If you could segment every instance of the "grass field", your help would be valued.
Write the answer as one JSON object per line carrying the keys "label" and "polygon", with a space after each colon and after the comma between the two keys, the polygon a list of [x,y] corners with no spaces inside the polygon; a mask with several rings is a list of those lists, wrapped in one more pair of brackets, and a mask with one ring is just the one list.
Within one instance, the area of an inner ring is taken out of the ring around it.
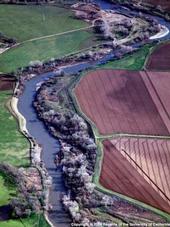
{"label": "grass field", "polygon": [[80,20],[74,19],[74,15],[71,10],[57,7],[43,6],[32,6],[10,5],[1,5],[0,10],[0,32],[1,32],[10,37],[17,38],[15,39],[22,44],[17,47],[8,51],[0,56],[0,72],[8,72],[15,71],[19,67],[27,66],[30,61],[39,60],[49,60],[56,57],[61,57],[66,54],[91,46],[95,38],[92,31],[78,31],[71,33],[67,34],[24,43],[21,42],[31,39],[64,32],[86,27],[89,25],[85,22]]}
{"label": "grass field", "polygon": [[38,215],[33,215],[30,217],[22,219],[11,220],[7,221],[0,222],[0,227],[49,227],[49,226],[45,219],[44,220],[44,216],[40,214],[39,215],[37,214]]}
{"label": "grass field", "polygon": [[44,36],[71,30],[87,26],[87,23],[77,20],[73,19],[73,14],[70,10],[57,7],[43,6],[32,6],[10,5],[1,5],[0,10],[0,31],[10,37],[16,38],[18,42],[24,41],[32,38]]}
{"label": "grass field", "polygon": [[149,45],[146,45],[136,52],[123,58],[119,60],[111,61],[103,66],[99,67],[101,68],[118,69],[136,70],[141,70],[143,67],[147,57],[151,50],[153,46],[148,44]]}
{"label": "grass field", "polygon": [[15,71],[18,67],[22,67],[28,65],[30,61],[41,60],[48,60],[52,58],[61,57],[64,55],[71,53],[90,46],[95,43],[95,38],[92,33],[93,32],[82,31],[78,31],[76,32],[67,34],[50,38],[34,41],[26,43],[5,53],[1,55],[0,56],[0,71],[7,72]]}
{"label": "grass field", "polygon": [[2,173],[0,171],[0,206],[5,205],[7,205],[8,204],[10,200],[13,195],[16,195],[16,188],[14,184],[10,181],[9,177],[7,177]]}
{"label": "grass field", "polygon": [[28,153],[29,146],[28,143],[24,137],[18,132],[18,128],[17,123],[13,116],[11,116],[11,115],[5,106],[6,103],[11,96],[11,91],[2,91],[4,92],[0,92],[0,129],[1,127],[0,134],[0,162],[3,162],[11,164],[15,166],[25,166],[29,164]]}

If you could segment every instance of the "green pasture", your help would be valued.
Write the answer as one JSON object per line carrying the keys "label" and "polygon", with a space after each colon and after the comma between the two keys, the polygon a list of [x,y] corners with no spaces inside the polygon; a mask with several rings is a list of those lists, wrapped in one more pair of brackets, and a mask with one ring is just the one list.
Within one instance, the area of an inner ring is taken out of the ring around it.
{"label": "green pasture", "polygon": [[0,145],[0,162],[2,162],[10,164],[18,167],[21,166],[25,166],[29,164],[29,157],[28,159],[29,151],[29,145],[27,141],[23,136],[18,130],[18,127],[16,119],[12,116],[6,107],[6,104],[9,98],[11,98],[12,92],[10,91],[1,91],[0,94]]}
{"label": "green pasture", "polygon": [[139,70],[143,69],[145,62],[153,47],[153,45],[149,44],[141,48],[136,52],[128,55],[119,60],[117,60],[111,61],[104,65],[100,66],[100,68],[117,69],[135,70]]}
{"label": "green pasture", "polygon": [[[9,37],[16,38],[20,45],[0,55],[0,72],[7,72],[16,71],[18,67],[23,67],[28,65],[30,61],[41,60],[49,60],[52,58],[61,57],[64,55],[89,47],[96,42],[95,37],[92,31],[74,31],[70,33],[66,34],[59,34],[61,33],[83,28],[90,26],[89,24],[81,20],[74,19],[74,13],[69,9],[52,6],[9,5],[1,5],[0,10],[0,32],[1,32]],[[39,40],[29,41],[28,40],[37,38],[41,38]],[[52,37],[45,37],[43,36],[53,35],[57,35]]]}
{"label": "green pasture", "polygon": [[4,53],[4,54],[0,55],[0,71],[5,72],[9,72],[14,71],[18,68],[21,67],[26,66],[32,61],[39,60],[43,61],[52,59],[53,58],[61,57],[68,54],[76,52],[82,49],[87,48],[95,43],[96,38],[93,35],[91,31],[77,31],[72,33],[71,33],[53,37],[40,40],[38,40],[26,43],[23,44]]}
{"label": "green pasture", "polygon": [[16,188],[14,183],[10,181],[12,180],[8,178],[10,177],[9,176],[5,176],[1,171],[0,174],[0,206],[6,205],[11,201],[9,200],[13,197],[12,196],[16,195]]}
{"label": "green pasture", "polygon": [[49,225],[46,221],[43,215],[41,214],[35,214],[30,217],[21,219],[11,219],[8,221],[6,221],[0,222],[0,227],[49,227]]}
{"label": "green pasture", "polygon": [[82,21],[74,19],[74,15],[72,11],[67,9],[57,7],[49,6],[40,6],[32,5],[34,6],[26,5],[0,5],[0,31],[9,37],[16,38],[18,42],[21,42],[30,39],[34,38],[53,34],[68,31],[79,28],[86,27],[88,24]]}

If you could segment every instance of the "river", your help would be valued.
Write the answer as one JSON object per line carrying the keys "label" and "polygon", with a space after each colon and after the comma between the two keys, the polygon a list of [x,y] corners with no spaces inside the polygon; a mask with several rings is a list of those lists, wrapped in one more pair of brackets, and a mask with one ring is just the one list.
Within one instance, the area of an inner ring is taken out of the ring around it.
{"label": "river", "polygon": [[[18,108],[19,112],[25,117],[26,121],[26,126],[29,133],[38,143],[42,145],[43,150],[42,155],[42,159],[49,174],[52,178],[52,186],[50,192],[49,201],[53,208],[53,211],[50,211],[48,215],[51,222],[58,227],[62,227],[68,226],[71,221],[70,217],[67,213],[63,208],[61,201],[62,194],[67,192],[65,186],[64,188],[64,183],[62,175],[61,169],[56,167],[54,160],[56,154],[60,149],[59,145],[58,140],[50,135],[45,127],[43,122],[38,119],[37,114],[34,109],[32,104],[35,97],[36,91],[36,86],[37,84],[46,80],[52,77],[54,77],[55,73],[48,73],[37,76],[30,80],[26,82],[25,87],[23,94],[19,97]],[[68,67],[63,71],[73,73],[83,69],[89,67],[89,64],[80,64],[78,67],[77,65]]]}
{"label": "river", "polygon": [[[49,134],[42,121],[39,120],[35,111],[32,104],[36,93],[36,87],[37,83],[43,82],[49,78],[54,76],[54,73],[47,73],[38,76],[26,82],[24,91],[22,95],[20,96],[18,104],[18,108],[21,114],[25,117],[27,124],[26,126],[30,135],[35,138],[38,143],[42,145],[43,150],[42,155],[42,159],[49,174],[52,178],[53,183],[50,191],[49,202],[52,204],[54,211],[50,211],[48,214],[50,220],[55,226],[60,227],[70,226],[71,219],[67,213],[63,208],[61,201],[61,197],[62,193],[66,193],[66,189],[63,182],[62,173],[60,168],[56,169],[54,162],[54,158],[55,154],[59,151],[59,144],[57,140]],[[97,64],[103,63],[107,60],[113,58],[114,54],[110,54],[100,61],[92,64],[81,64],[73,66],[69,66],[63,70],[70,73],[73,72],[77,72],[81,70],[85,69],[91,66],[93,67]],[[100,0],[96,1],[100,4],[103,9],[113,9],[113,5],[105,1]],[[170,29],[170,24],[163,19],[159,17],[154,17],[162,24]],[[120,11],[127,14],[131,14],[132,12],[128,10],[121,7],[116,7],[115,10]],[[170,34],[166,36],[160,40],[165,40],[170,39]],[[137,12],[133,12],[133,14],[137,15]]]}

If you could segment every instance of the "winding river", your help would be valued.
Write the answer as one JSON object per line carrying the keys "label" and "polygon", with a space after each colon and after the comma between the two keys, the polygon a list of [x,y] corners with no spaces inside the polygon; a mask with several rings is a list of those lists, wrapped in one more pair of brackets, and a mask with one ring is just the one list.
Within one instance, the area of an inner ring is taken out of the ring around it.
{"label": "winding river", "polygon": [[[59,151],[59,144],[57,140],[49,134],[45,127],[43,122],[39,120],[35,111],[32,105],[36,91],[36,84],[42,82],[55,75],[54,73],[47,73],[38,76],[26,82],[25,89],[22,95],[20,96],[18,104],[18,108],[21,114],[25,117],[27,124],[26,126],[31,136],[34,137],[37,142],[42,145],[43,149],[42,155],[42,159],[49,174],[52,178],[53,183],[50,192],[49,201],[52,205],[54,210],[53,211],[49,211],[48,216],[50,220],[55,226],[60,227],[70,226],[71,219],[70,218],[63,208],[61,201],[61,195],[66,192],[66,187],[65,189],[61,170],[60,168],[56,169],[54,162],[54,158],[55,154]],[[95,67],[96,64],[104,63],[107,60],[113,58],[114,54],[112,54],[107,56],[99,62],[87,64],[80,64],[64,68],[64,71],[71,73],[91,67],[90,66]],[[114,9],[123,13],[136,15],[139,12],[135,11],[133,12],[124,8],[118,6],[114,8],[113,6],[114,5],[102,0],[96,1],[96,2],[100,4],[103,9]],[[170,24],[163,19],[159,17],[151,16],[157,19],[160,23],[170,29]],[[170,39],[170,33],[165,37],[161,38],[161,40],[165,40]]]}
{"label": "winding river", "polygon": [[[61,201],[62,194],[67,192],[64,186],[64,181],[63,181],[61,169],[56,167],[54,160],[56,153],[60,149],[59,145],[58,140],[50,135],[45,127],[43,122],[38,119],[37,114],[34,109],[32,103],[34,99],[36,92],[36,87],[37,83],[43,82],[51,77],[54,77],[55,73],[47,73],[36,77],[26,82],[25,87],[23,94],[19,97],[18,108],[19,112],[25,117],[26,121],[26,126],[29,133],[38,143],[42,145],[43,150],[42,155],[42,159],[49,174],[52,178],[52,186],[50,191],[49,202],[52,205],[53,209],[48,215],[51,222],[58,227],[63,226],[68,226],[71,221],[69,216],[63,208]],[[89,67],[89,64],[82,64],[78,66],[77,65],[68,67],[63,71],[73,73],[86,68]]]}
{"label": "winding river", "polygon": [[[62,226],[62,223],[64,219],[65,224],[70,222],[70,218],[68,216],[63,210],[60,200],[61,192],[65,192],[66,190],[65,191],[63,180],[61,176],[61,170],[56,171],[56,167],[54,163],[54,157],[55,153],[59,150],[59,144],[57,140],[50,135],[44,126],[43,122],[38,119],[35,111],[33,107],[32,106],[32,101],[33,101],[36,90],[36,84],[39,82],[43,81],[47,78],[48,78],[54,75],[52,74],[45,74],[28,81],[26,84],[24,92],[20,98],[18,104],[18,108],[21,114],[25,117],[27,124],[26,126],[31,136],[35,138],[38,143],[42,145],[43,149],[42,155],[42,159],[44,162],[47,170],[49,174],[52,178],[53,179],[53,183],[52,187],[50,191],[50,197],[49,195],[50,202],[54,207],[56,211],[54,212],[49,213],[49,219],[53,221],[52,222],[57,224],[57,226]],[[57,213],[57,215],[54,214]]]}

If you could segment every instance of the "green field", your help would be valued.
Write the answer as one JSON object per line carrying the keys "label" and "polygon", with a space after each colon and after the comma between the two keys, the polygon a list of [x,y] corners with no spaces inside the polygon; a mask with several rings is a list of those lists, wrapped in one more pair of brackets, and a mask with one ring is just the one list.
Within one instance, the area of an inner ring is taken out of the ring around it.
{"label": "green field", "polygon": [[48,60],[52,58],[61,57],[64,55],[86,48],[94,44],[95,40],[95,38],[89,30],[89,32],[85,31],[79,31],[75,32],[59,36],[57,36],[45,39],[34,41],[26,43],[5,53],[1,55],[0,56],[0,71],[5,72],[9,72],[14,71],[19,67],[27,66],[30,62],[30,61],[41,60]]}
{"label": "green field", "polygon": [[0,31],[6,35],[10,37],[16,38],[19,42],[27,40],[32,38],[44,36],[71,30],[79,28],[86,27],[88,24],[79,20],[75,20],[71,11],[67,9],[57,7],[45,6],[35,6],[13,5],[0,5]]}
{"label": "green field", "polygon": [[[62,57],[62,56],[91,46],[96,42],[94,34],[91,30],[85,31],[76,31],[71,33],[58,35],[48,38],[42,38],[45,36],[70,31],[81,28],[85,28],[90,25],[85,22],[80,20],[74,19],[74,15],[71,10],[57,7],[43,6],[32,6],[10,5],[1,5],[0,10],[0,32],[1,32],[10,37],[16,38],[21,44],[15,48],[8,51],[0,55],[0,72],[7,72],[16,71],[18,67],[27,66],[31,61],[40,60],[50,60],[51,58]],[[22,43],[22,41],[27,41],[33,38],[37,38],[40,37],[43,39],[27,42]]]}
{"label": "green field", "polygon": [[117,69],[137,70],[141,70],[143,68],[148,55],[153,47],[153,45],[148,45],[150,44],[146,45],[136,52],[129,55],[119,60],[117,60],[111,61],[104,65],[100,66],[100,68]]}
{"label": "green field", "polygon": [[45,219],[44,220],[44,216],[40,214],[38,216],[38,214],[36,215],[32,215],[31,217],[22,219],[14,220],[12,220],[0,222],[0,227],[49,227],[49,226]]}
{"label": "green field", "polygon": [[29,151],[29,145],[27,141],[18,130],[18,126],[16,121],[12,115],[10,113],[5,106],[5,105],[9,98],[11,98],[12,92],[10,91],[1,91],[0,94],[0,145],[0,162],[3,162],[11,164],[15,166],[24,166],[29,165],[29,157],[28,159]]}
{"label": "green field", "polygon": [[0,174],[0,206],[7,205],[11,199],[12,196],[16,195],[16,188],[14,184],[13,184],[9,178],[10,177],[5,176],[1,171]]}

